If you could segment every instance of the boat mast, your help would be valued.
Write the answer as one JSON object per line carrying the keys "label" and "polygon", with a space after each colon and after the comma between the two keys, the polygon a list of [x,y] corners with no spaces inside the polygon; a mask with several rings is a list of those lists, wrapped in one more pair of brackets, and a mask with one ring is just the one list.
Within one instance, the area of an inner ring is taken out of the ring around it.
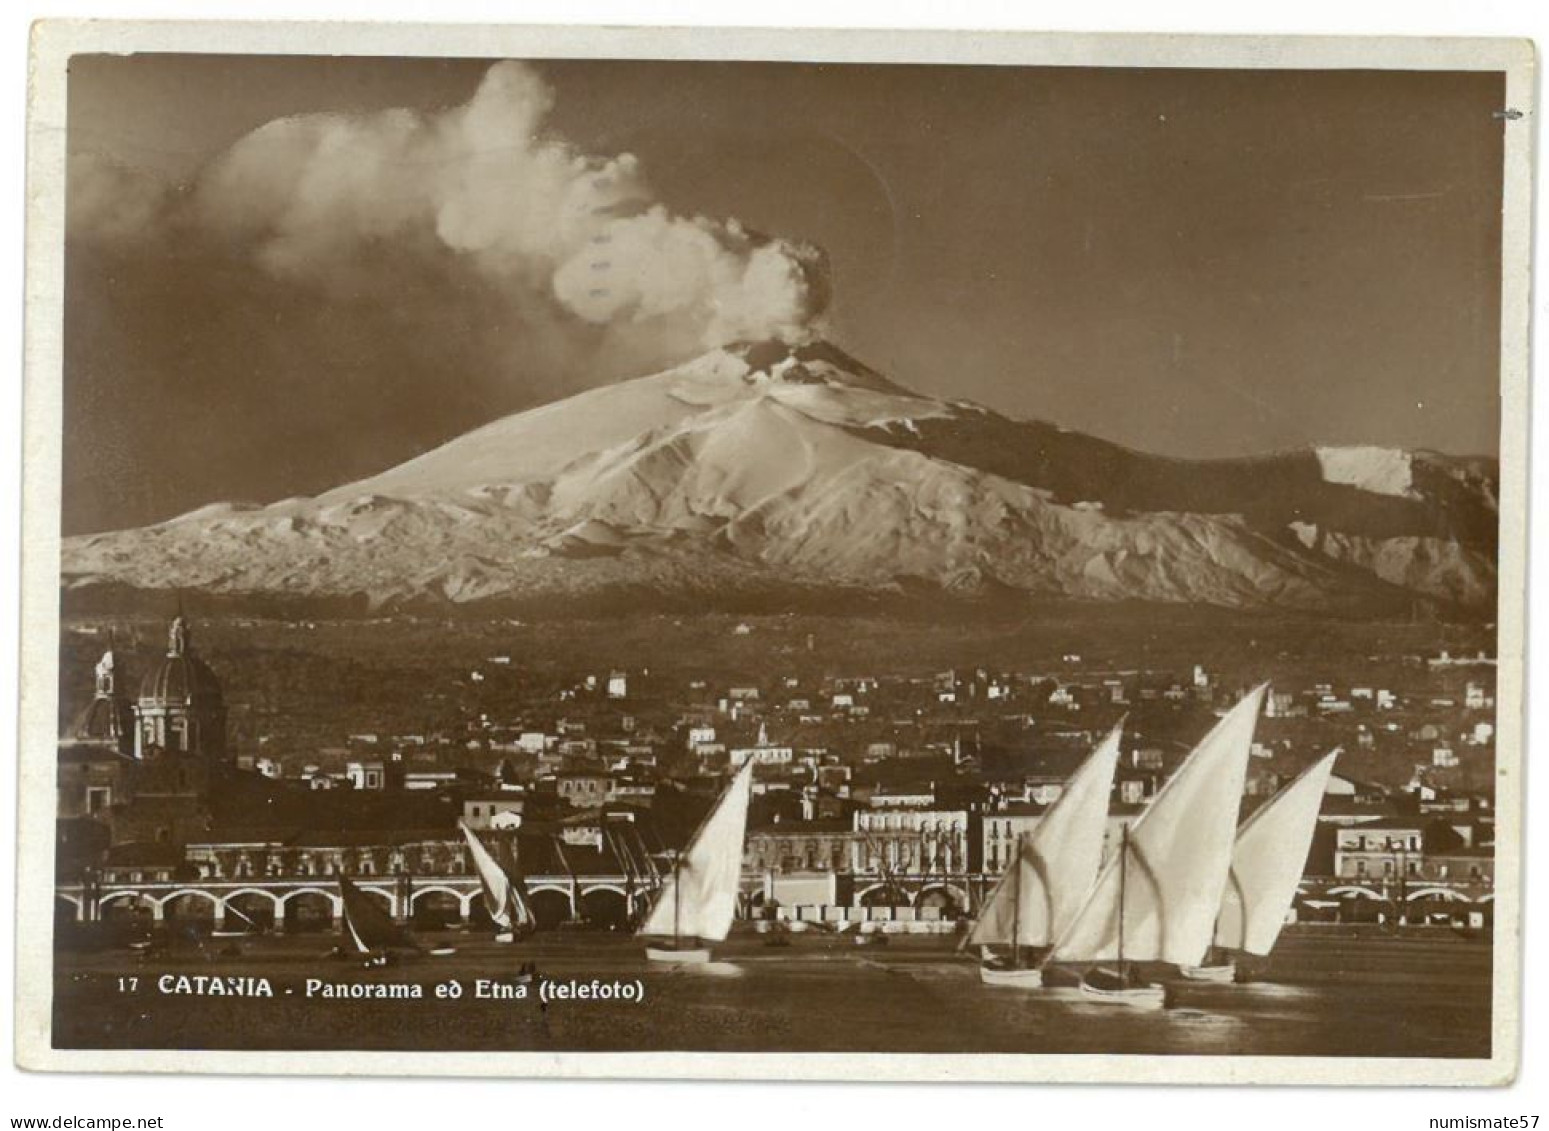
{"label": "boat mast", "polygon": [[1129,826],[1126,822],[1121,828],[1121,853],[1119,865],[1118,937],[1117,941],[1119,974],[1121,985],[1128,983],[1124,954],[1124,924],[1126,897],[1128,845],[1129,841]]}
{"label": "boat mast", "polygon": [[1020,915],[1023,833],[1017,832],[1012,865],[1015,870],[1015,883],[1013,895],[1012,964],[1014,968],[1020,966]]}
{"label": "boat mast", "polygon": [[681,876],[682,850],[676,850],[674,854],[674,871],[673,875],[674,949],[681,949],[680,915],[681,909]]}

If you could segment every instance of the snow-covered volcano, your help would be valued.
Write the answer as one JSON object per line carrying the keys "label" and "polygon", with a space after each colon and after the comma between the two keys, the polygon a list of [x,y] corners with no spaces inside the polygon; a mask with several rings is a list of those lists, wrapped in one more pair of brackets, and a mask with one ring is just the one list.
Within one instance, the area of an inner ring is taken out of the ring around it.
{"label": "snow-covered volcano", "polygon": [[1022,600],[1143,601],[1330,612],[1396,612],[1427,604],[1485,614],[1494,606],[1497,473],[1494,462],[1370,448],[1326,449],[1243,460],[1187,462],[1149,456],[1045,424],[1012,420],[974,405],[915,396],[826,343],[798,347],[761,343],[727,347],[661,373],[601,388],[496,421],[383,473],[317,496],[267,505],[216,504],[153,527],[66,539],[62,569],[67,589],[191,590],[229,597],[347,599],[378,607],[431,601],[540,603],[624,593],[633,601],[817,600],[925,592]]}

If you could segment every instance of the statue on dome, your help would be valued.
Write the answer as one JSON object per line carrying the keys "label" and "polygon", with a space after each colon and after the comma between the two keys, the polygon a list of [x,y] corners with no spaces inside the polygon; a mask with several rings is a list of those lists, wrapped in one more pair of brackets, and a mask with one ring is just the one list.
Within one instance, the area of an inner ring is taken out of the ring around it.
{"label": "statue on dome", "polygon": [[186,622],[182,614],[177,614],[171,623],[169,631],[169,655],[183,655],[187,651],[189,634]]}
{"label": "statue on dome", "polygon": [[95,667],[95,677],[96,693],[98,697],[111,697],[114,692],[114,676],[115,654],[111,648],[102,655]]}

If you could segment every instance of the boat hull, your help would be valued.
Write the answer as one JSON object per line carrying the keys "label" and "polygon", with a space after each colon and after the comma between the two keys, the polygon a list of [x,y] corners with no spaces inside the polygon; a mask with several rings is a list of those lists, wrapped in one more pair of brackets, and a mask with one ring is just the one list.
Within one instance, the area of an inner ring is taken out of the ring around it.
{"label": "boat hull", "polygon": [[1043,984],[1042,970],[1036,967],[1026,968],[1007,967],[1003,968],[989,965],[980,965],[980,979],[983,984],[998,987],[1032,989],[1041,988]]}
{"label": "boat hull", "polygon": [[1141,1010],[1159,1010],[1166,1006],[1166,991],[1163,986],[1134,980],[1106,969],[1097,969],[1082,979],[1079,989],[1082,997],[1086,1002],[1112,1005]]}
{"label": "boat hull", "polygon": [[1194,966],[1181,965],[1179,969],[1181,976],[1188,981],[1223,984],[1235,982],[1237,975],[1237,970],[1234,963],[1216,965]]}
{"label": "boat hull", "polygon": [[647,959],[656,962],[679,964],[704,964],[711,960],[710,948],[679,948],[647,946],[645,952]]}
{"label": "boat hull", "polygon": [[1085,1001],[1143,1010],[1159,1010],[1164,1008],[1166,1003],[1165,989],[1157,984],[1110,989],[1084,982],[1080,985],[1080,993]]}

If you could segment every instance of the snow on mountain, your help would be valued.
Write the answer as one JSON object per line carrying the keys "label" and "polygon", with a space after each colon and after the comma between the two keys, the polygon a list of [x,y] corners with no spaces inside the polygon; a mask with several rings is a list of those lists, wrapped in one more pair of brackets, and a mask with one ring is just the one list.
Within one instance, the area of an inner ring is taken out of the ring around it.
{"label": "snow on mountain", "polygon": [[263,506],[213,505],[153,527],[66,539],[63,578],[68,588],[191,589],[229,597],[353,598],[371,605],[585,600],[611,593],[710,601],[781,595],[821,601],[845,595],[932,592],[1017,599],[1130,600],[1365,613],[1405,610],[1418,600],[1483,611],[1494,603],[1494,481],[1488,468],[1433,456],[1293,454],[1265,459],[1192,463],[1159,459],[1035,422],[1014,421],[973,405],[917,396],[824,343],[799,348],[763,343],[719,349],[669,371],[601,388],[494,422],[390,470],[320,495]]}
{"label": "snow on mountain", "polygon": [[1318,447],[1315,452],[1325,478],[1329,483],[1345,484],[1375,493],[1404,497],[1410,495],[1413,486],[1411,453],[1403,450],[1373,446],[1352,446],[1348,447]]}

